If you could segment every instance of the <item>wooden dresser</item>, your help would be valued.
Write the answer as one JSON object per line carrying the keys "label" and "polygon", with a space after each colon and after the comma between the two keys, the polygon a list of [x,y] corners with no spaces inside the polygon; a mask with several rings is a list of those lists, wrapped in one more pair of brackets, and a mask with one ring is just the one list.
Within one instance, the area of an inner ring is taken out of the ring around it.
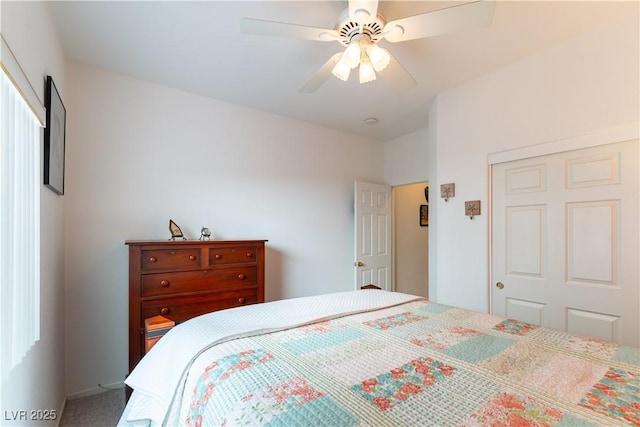
{"label": "wooden dresser", "polygon": [[144,320],[160,314],[178,323],[208,312],[244,305],[264,302],[264,247],[266,240],[223,241],[219,240],[197,241],[125,241],[129,248],[129,373],[133,369],[145,353]]}

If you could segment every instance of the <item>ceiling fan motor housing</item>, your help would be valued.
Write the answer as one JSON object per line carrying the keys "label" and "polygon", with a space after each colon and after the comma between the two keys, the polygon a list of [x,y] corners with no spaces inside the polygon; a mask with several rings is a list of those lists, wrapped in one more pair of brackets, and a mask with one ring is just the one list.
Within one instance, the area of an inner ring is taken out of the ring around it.
{"label": "ceiling fan motor housing", "polygon": [[359,23],[349,17],[349,11],[347,7],[339,16],[335,29],[338,33],[340,37],[338,41],[344,46],[348,46],[354,39],[357,40],[362,37],[355,37],[359,35],[364,35],[368,36],[372,43],[377,43],[386,23],[385,18],[379,14],[372,21],[369,17],[368,22]]}

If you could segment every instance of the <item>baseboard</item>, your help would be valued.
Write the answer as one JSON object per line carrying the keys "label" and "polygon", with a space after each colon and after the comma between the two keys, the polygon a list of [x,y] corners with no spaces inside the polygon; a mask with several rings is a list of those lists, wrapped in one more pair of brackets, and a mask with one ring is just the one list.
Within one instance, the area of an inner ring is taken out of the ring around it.
{"label": "baseboard", "polygon": [[59,409],[58,414],[57,412],[56,422],[55,426],[58,427],[60,426],[61,418],[62,420],[62,415],[66,405],[67,398],[65,397],[62,402],[61,406]]}
{"label": "baseboard", "polygon": [[125,386],[124,382],[123,381],[119,382],[105,385],[100,384],[96,387],[79,392],[74,393],[67,395],[65,400],[72,400],[89,396],[105,392],[112,390],[124,388]]}

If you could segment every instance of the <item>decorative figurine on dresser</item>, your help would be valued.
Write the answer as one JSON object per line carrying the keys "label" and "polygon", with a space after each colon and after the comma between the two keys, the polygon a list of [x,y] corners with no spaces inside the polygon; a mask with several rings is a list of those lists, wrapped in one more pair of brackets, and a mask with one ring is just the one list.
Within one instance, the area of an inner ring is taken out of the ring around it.
{"label": "decorative figurine on dresser", "polygon": [[157,316],[163,316],[176,324],[205,313],[244,305],[264,302],[264,264],[265,240],[178,240],[174,241],[125,241],[129,248],[129,373],[145,354],[145,320]]}
{"label": "decorative figurine on dresser", "polygon": [[212,235],[212,234],[209,228],[203,226],[201,229],[201,235],[199,239],[200,240],[210,240]]}
{"label": "decorative figurine on dresser", "polygon": [[187,240],[183,233],[181,229],[174,221],[170,219],[169,224],[169,229],[171,233],[171,238],[169,239],[173,241],[177,238],[182,238],[183,240]]}

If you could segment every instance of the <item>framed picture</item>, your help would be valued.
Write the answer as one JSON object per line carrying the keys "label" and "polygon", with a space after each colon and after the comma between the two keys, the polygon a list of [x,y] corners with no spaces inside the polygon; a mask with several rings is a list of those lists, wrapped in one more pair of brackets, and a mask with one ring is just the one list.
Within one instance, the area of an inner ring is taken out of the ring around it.
{"label": "framed picture", "polygon": [[419,215],[420,222],[420,226],[428,226],[428,205],[424,204],[420,206],[420,213],[419,211],[420,217]]}
{"label": "framed picture", "polygon": [[44,184],[55,192],[60,195],[64,195],[65,150],[66,110],[51,76],[47,76],[45,96],[46,118],[46,126],[44,132]]}

